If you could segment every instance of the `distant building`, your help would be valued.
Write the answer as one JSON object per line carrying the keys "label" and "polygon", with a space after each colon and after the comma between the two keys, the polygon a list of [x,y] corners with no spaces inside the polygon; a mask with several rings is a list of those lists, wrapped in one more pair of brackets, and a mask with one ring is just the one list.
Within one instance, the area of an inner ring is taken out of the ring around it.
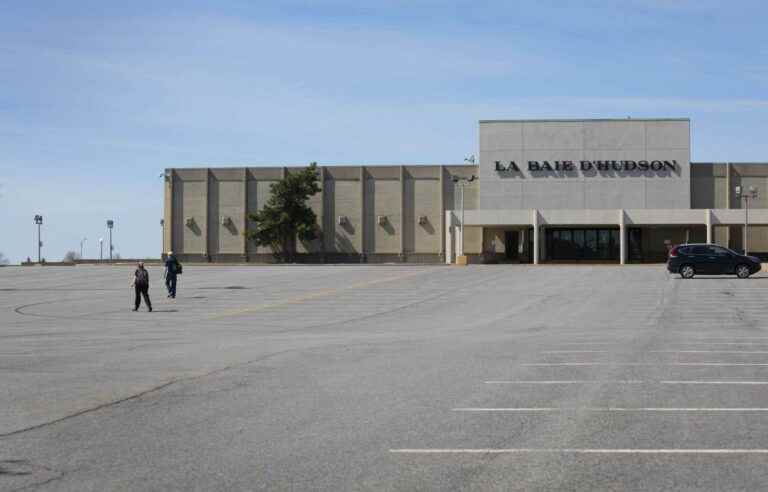
{"label": "distant building", "polygon": [[[624,119],[620,120],[520,120],[480,121],[480,163],[470,165],[328,166],[319,168],[322,191],[310,200],[323,234],[320,239],[298,246],[302,262],[453,262],[457,254],[466,254],[471,262],[636,262],[664,260],[669,244],[712,241],[738,250],[743,249],[744,202],[735,194],[735,187],[756,188],[758,196],[750,201],[749,253],[768,255],[768,165],[761,163],[690,163],[690,121],[686,119]],[[270,251],[247,242],[242,234],[249,227],[247,215],[259,209],[269,197],[269,185],[292,171],[290,167],[246,167],[242,168],[175,168],[166,170],[164,250],[173,249],[182,260],[214,261],[273,261]],[[461,245],[460,185],[464,185],[464,241]],[[469,183],[454,183],[454,178],[479,178]]]}

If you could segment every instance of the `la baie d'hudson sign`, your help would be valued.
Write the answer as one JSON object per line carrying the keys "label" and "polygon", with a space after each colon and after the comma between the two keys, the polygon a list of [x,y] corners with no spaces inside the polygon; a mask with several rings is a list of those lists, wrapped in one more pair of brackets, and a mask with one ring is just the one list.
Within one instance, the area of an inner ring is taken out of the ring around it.
{"label": "la baie d'hudson sign", "polygon": [[[608,171],[628,172],[637,171],[677,171],[678,164],[676,160],[637,160],[588,160],[574,161],[567,160],[563,161],[527,161],[527,169],[531,172],[574,172],[579,170],[583,172]],[[514,160],[507,163],[495,160],[495,171],[502,172],[521,172],[520,168]]]}

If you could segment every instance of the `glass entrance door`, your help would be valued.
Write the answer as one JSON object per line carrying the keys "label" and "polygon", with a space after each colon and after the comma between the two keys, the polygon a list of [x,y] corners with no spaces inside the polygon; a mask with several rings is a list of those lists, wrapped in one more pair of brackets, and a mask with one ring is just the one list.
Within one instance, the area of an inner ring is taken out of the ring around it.
{"label": "glass entrance door", "polygon": [[609,260],[619,260],[619,228],[554,228],[546,230],[546,242],[548,259],[557,260],[596,260],[600,261]]}

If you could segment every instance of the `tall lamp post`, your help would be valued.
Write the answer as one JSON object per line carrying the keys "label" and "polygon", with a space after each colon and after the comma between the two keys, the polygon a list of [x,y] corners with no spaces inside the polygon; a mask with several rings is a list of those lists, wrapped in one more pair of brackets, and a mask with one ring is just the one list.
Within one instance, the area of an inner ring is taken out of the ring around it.
{"label": "tall lamp post", "polygon": [[109,258],[111,263],[112,261],[113,250],[112,237],[112,230],[114,225],[114,221],[112,220],[107,220],[106,224],[109,231]]}
{"label": "tall lamp post", "polygon": [[744,255],[748,255],[748,231],[749,209],[749,204],[750,200],[758,199],[758,190],[754,186],[750,186],[746,191],[742,189],[742,186],[738,185],[735,188],[735,193],[737,198],[743,200],[745,203],[745,219],[743,236],[744,246]]}
{"label": "tall lamp post", "polygon": [[41,263],[41,249],[42,245],[41,236],[41,226],[43,222],[43,216],[41,215],[35,215],[34,219],[34,223],[37,225],[38,229],[38,263]]}
{"label": "tall lamp post", "polygon": [[459,244],[460,244],[460,248],[457,248],[460,255],[458,256],[464,256],[464,231],[465,227],[464,208],[464,189],[466,185],[472,182],[476,179],[475,174],[468,178],[454,175],[451,180],[456,184],[457,184],[460,190],[460,196],[461,232]]}
{"label": "tall lamp post", "polygon": [[80,242],[80,259],[83,259],[83,255],[84,253],[83,248],[85,243],[87,242],[87,238],[83,238]]}
{"label": "tall lamp post", "polygon": [[99,238],[100,255],[99,259],[101,263],[103,260],[103,238]]}

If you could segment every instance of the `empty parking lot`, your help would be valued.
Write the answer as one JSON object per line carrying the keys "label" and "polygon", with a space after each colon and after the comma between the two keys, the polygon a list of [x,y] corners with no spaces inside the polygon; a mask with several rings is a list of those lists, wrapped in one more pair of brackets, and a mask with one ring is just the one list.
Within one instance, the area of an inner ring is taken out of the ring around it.
{"label": "empty parking lot", "polygon": [[130,267],[0,268],[0,489],[75,490],[360,490],[598,490],[757,490],[768,481],[768,343],[767,276],[682,279],[668,276],[662,266],[285,266],[186,266],[176,301],[164,297],[159,269],[150,267],[155,312],[131,312]]}

